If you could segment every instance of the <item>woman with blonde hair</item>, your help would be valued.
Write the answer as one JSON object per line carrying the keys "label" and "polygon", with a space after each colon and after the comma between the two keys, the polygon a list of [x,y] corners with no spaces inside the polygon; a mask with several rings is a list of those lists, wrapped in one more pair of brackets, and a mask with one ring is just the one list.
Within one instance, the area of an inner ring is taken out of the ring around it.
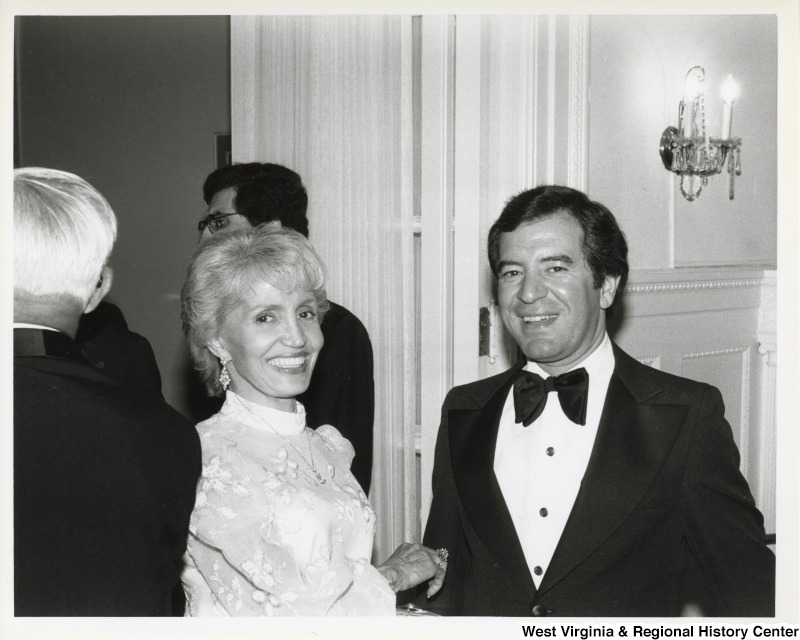
{"label": "woman with blonde hair", "polygon": [[406,542],[382,565],[370,564],[376,515],[350,469],[354,448],[331,424],[313,430],[306,427],[304,407],[295,398],[307,388],[323,340],[319,325],[327,305],[324,267],[308,241],[296,231],[264,225],[215,234],[195,252],[182,293],[182,322],[194,362],[211,395],[226,394],[221,411],[197,426],[203,449],[203,472],[191,521],[184,577],[188,615],[394,615],[395,593],[430,580],[428,591],[432,596],[442,586],[447,554]]}

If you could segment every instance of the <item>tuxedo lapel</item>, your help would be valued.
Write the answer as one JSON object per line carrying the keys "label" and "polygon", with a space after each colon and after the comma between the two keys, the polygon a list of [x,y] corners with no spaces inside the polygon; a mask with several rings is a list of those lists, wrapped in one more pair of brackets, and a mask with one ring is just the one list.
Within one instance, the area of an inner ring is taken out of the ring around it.
{"label": "tuxedo lapel", "polygon": [[459,496],[468,520],[480,540],[497,562],[501,563],[505,572],[526,586],[532,594],[535,590],[515,528],[494,472],[494,457],[498,430],[502,411],[512,383],[514,373],[521,365],[512,369],[498,381],[499,385],[484,405],[474,409],[451,409],[448,414],[450,449],[454,479]]}
{"label": "tuxedo lapel", "polygon": [[661,390],[650,382],[646,367],[615,348],[616,367],[610,382],[593,450],[578,495],[563,533],[539,590],[541,594],[556,584],[606,540],[634,509],[649,488],[670,451],[688,411],[688,406],[657,404],[657,395]]}

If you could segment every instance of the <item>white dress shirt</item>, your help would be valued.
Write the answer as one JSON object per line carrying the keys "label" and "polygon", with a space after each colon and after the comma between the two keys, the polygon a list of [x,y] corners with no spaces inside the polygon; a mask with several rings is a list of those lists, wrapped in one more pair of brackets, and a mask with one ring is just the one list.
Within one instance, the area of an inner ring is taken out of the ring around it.
{"label": "white dress shirt", "polygon": [[[593,447],[609,383],[614,367],[614,356],[610,340],[607,333],[599,347],[573,369],[585,368],[589,375],[589,385],[586,424],[582,426],[572,422],[564,415],[556,392],[549,392],[545,410],[528,428],[515,421],[513,386],[505,403],[498,431],[494,462],[494,471],[517,532],[531,575],[538,590],[558,543],[578,493]],[[525,369],[545,378],[549,375],[533,362],[528,362]]]}
{"label": "white dress shirt", "polygon": [[51,331],[60,332],[58,330],[51,327],[35,324],[19,322],[13,322],[13,328],[16,329],[18,328],[23,329],[32,329],[47,330]]}

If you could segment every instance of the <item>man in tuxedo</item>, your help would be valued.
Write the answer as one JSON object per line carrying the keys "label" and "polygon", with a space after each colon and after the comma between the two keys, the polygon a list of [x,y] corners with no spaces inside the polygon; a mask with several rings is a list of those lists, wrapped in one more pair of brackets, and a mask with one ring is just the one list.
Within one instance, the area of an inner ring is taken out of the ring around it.
{"label": "man in tuxedo", "polygon": [[112,273],[107,263],[116,237],[116,217],[103,196],[77,175],[49,169],[27,168],[14,171],[14,604],[16,616],[172,615],[174,591],[179,588],[189,520],[201,467],[199,438],[192,425],[153,392],[140,390],[124,384],[91,363],[74,340],[81,315],[94,309],[111,286]]}
{"label": "man in tuxedo", "polygon": [[763,521],[739,468],[739,457],[717,388],[648,368],[625,353],[606,334],[606,320],[628,276],[627,243],[610,210],[577,190],[547,185],[523,192],[510,200],[489,232],[489,259],[496,281],[502,321],[521,349],[520,361],[507,372],[451,390],[444,401],[433,470],[433,499],[423,544],[450,551],[443,590],[423,606],[446,615],[557,616],[673,616],[682,615],[774,616],[774,554],[766,547]]}
{"label": "man in tuxedo", "polygon": [[[352,312],[337,303],[329,301],[329,306],[321,325],[324,341],[308,389],[297,398],[306,408],[308,427],[316,428],[327,423],[334,426],[352,443],[356,453],[351,470],[366,494],[370,491],[373,451],[374,395],[373,360],[372,345],[366,328]],[[208,205],[205,217],[200,222],[201,242],[217,230],[244,225],[255,226],[266,224],[291,228],[309,238],[309,222],[307,217],[308,195],[299,175],[287,167],[275,164],[254,162],[237,164],[217,169],[207,177],[203,187],[204,199]]]}

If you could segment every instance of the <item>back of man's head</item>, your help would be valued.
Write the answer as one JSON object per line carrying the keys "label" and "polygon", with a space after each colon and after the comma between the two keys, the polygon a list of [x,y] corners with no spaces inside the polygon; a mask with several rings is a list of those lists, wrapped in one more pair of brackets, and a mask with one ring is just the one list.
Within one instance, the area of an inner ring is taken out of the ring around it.
{"label": "back of man's head", "polygon": [[308,196],[300,176],[289,168],[278,164],[253,162],[236,164],[220,168],[208,175],[203,186],[203,196],[206,203],[210,204],[215,194],[225,189],[232,188],[237,191],[233,201],[236,212],[247,217],[253,227],[266,222],[280,221],[282,226],[291,228],[308,237],[308,221],[307,216]]}
{"label": "back of man's head", "polygon": [[102,195],[84,180],[76,175],[62,171],[43,168],[23,168],[14,170],[14,273],[15,319],[17,315],[16,307],[19,301],[56,300],[69,300],[81,313],[97,290],[116,238],[117,222],[111,207]]}

